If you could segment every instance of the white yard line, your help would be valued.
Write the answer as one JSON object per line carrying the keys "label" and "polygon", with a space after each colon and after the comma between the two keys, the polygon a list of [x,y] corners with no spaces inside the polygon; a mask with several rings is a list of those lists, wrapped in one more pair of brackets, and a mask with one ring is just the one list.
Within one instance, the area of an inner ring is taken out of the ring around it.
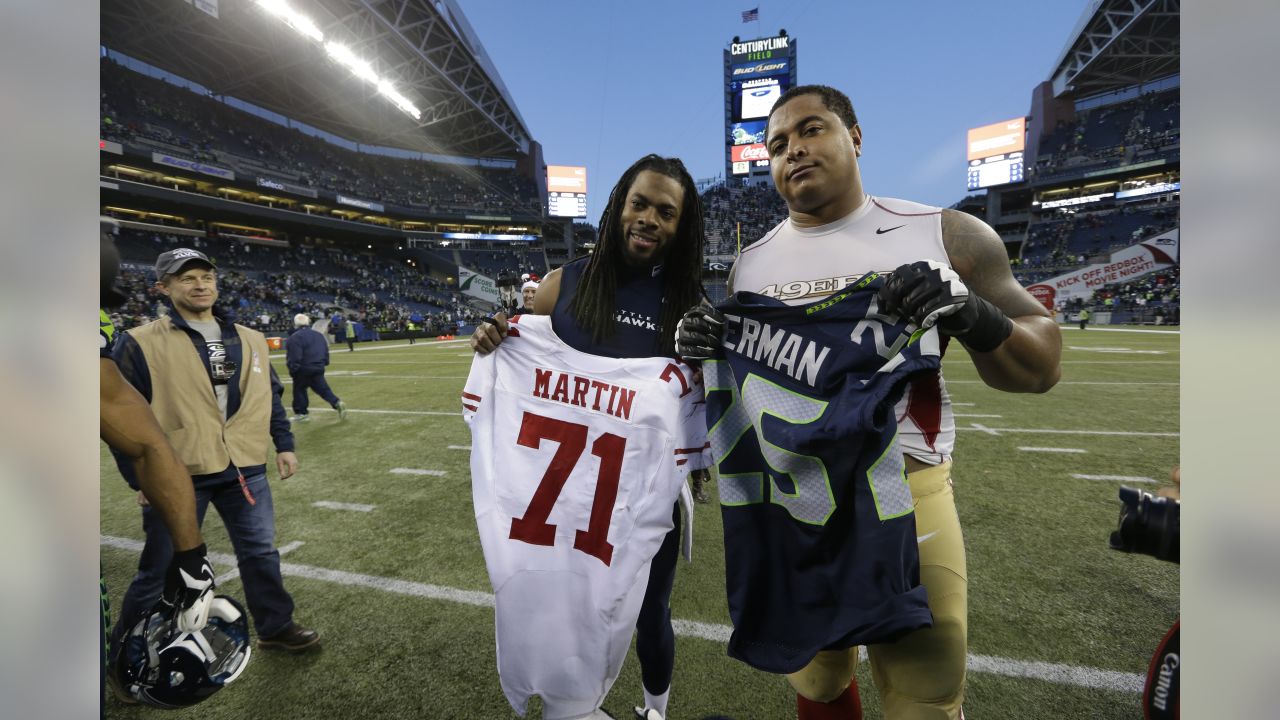
{"label": "white yard line", "polygon": [[329,501],[316,501],[310,504],[314,507],[318,507],[327,509],[352,511],[361,512],[370,512],[376,508],[376,505],[351,503],[345,503]]}
{"label": "white yard line", "polygon": [[[384,414],[392,415],[399,414],[415,415],[438,416],[461,416],[462,412],[434,411],[424,411],[402,410],[347,408],[347,413]],[[333,413],[337,411],[330,408],[316,408],[316,412],[328,412]]]}
{"label": "white yard line", "polygon": [[468,451],[471,449],[470,446],[448,445],[446,449],[455,450],[463,450]]}
{"label": "white yard line", "polygon": [[[1016,677],[1030,678],[1061,685],[1071,685],[1130,693],[1140,693],[1144,680],[1144,675],[1080,666],[971,654],[967,657],[969,671]],[[401,595],[449,602],[483,608],[494,608],[494,596],[490,593],[342,571],[291,563],[281,563],[283,575],[330,582],[349,587],[362,587]],[[733,629],[728,625],[673,619],[672,624],[676,634],[682,637],[698,638],[722,644],[727,642]],[[141,550],[142,542],[102,535],[101,545],[136,552]],[[220,562],[235,562],[233,557],[215,553],[210,559]]]}
{"label": "white yard line", "polygon": [[[469,342],[469,338],[464,340],[440,341],[431,340],[429,344],[425,342],[411,346],[407,343],[391,345],[384,345],[373,347],[357,347],[355,352],[377,351],[413,347],[446,347]],[[340,345],[330,345],[331,356],[338,353],[351,353],[349,349],[344,348]],[[287,357],[285,353],[276,353],[268,356],[273,359],[279,359]]]}
{"label": "white yard line", "polygon": [[[978,423],[972,423],[971,426],[957,426],[956,431],[977,431],[992,435],[999,435],[1004,433],[1021,434],[1052,434],[1098,436],[1151,437],[1181,437],[1179,432],[1118,431],[1083,429],[1015,428],[991,428]],[[462,412],[349,408],[348,413],[383,414],[390,415],[453,416],[460,417]],[[994,415],[969,415],[957,414],[956,417],[999,417]],[[315,408],[315,412],[336,412],[329,408]],[[462,446],[451,447],[449,449],[462,449]]]}
{"label": "white yard line", "polygon": [[1055,453],[1068,453],[1083,454],[1088,452],[1087,450],[1074,448],[1037,447],[1019,446],[1017,449],[1021,451],[1032,452]]}
{"label": "white yard line", "polygon": [[953,407],[971,407],[975,406],[975,403],[969,402],[955,402],[951,403]]}
{"label": "white yard line", "polygon": [[989,428],[975,423],[970,427],[957,426],[957,431],[979,431],[989,434],[1011,433],[1032,434],[1051,434],[1074,435],[1109,436],[1154,437],[1180,437],[1180,433],[1172,432],[1115,431],[1099,430],[1030,429],[1026,428]]}
{"label": "white yard line", "polygon": [[1074,473],[1070,476],[1077,479],[1097,481],[1113,481],[1143,483],[1157,483],[1155,479],[1143,476],[1102,475],[1078,474]]}
{"label": "white yard line", "polygon": [[394,468],[388,471],[393,474],[419,475],[439,477],[447,475],[447,471],[425,469],[405,468]]}
{"label": "white yard line", "polygon": [[[373,379],[377,380],[388,379],[442,379],[465,380],[468,376],[444,376],[422,375],[395,375],[369,372],[371,373],[357,375],[353,374],[349,375],[343,374],[336,376],[340,379]],[[283,383],[288,384],[292,381],[287,378],[282,378]]]}
{"label": "white yard line", "polygon": [[1079,360],[1061,360],[1059,364],[1095,364],[1118,365],[1181,365],[1180,361],[1101,361]]}
{"label": "white yard line", "polygon": [[[1055,387],[1080,385],[1083,386],[1093,386],[1097,385],[1108,386],[1180,386],[1180,382],[1139,382],[1117,381],[1064,381],[1056,384]],[[981,380],[959,380],[950,379],[946,380],[947,385],[964,384],[986,384]]]}
{"label": "white yard line", "polygon": [[1002,415],[996,414],[976,414],[954,413],[953,416],[957,418],[1002,418]]}
{"label": "white yard line", "polygon": [[[223,565],[230,565],[233,569],[214,579],[219,586],[240,576],[236,556],[222,553],[208,553],[209,561]],[[101,536],[101,545],[134,552],[141,552],[144,546],[142,541],[106,536]],[[294,541],[278,548],[278,552],[282,557],[304,545],[305,541]]]}
{"label": "white yard line", "polygon": [[[1119,328],[1109,328],[1092,326],[1083,332],[1103,332],[1126,333],[1155,334],[1180,335],[1180,331],[1176,330],[1155,330],[1141,329]],[[1060,329],[1075,331],[1081,331],[1077,325],[1060,325]]]}

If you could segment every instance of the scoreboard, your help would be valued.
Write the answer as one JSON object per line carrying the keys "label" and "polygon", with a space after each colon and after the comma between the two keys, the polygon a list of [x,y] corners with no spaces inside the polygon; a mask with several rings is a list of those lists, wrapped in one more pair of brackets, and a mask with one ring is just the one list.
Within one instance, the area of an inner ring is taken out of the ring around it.
{"label": "scoreboard", "polygon": [[974,190],[1000,185],[1022,182],[1024,178],[1024,161],[1026,126],[1026,118],[1021,117],[969,130],[967,142],[967,190]]}
{"label": "scoreboard", "polygon": [[585,218],[587,214],[587,193],[586,168],[579,166],[569,166],[547,165],[548,214],[552,217],[573,218]]}
{"label": "scoreboard", "polygon": [[796,41],[781,30],[777,36],[741,41],[736,37],[723,54],[725,118],[725,133],[724,137],[726,177],[738,177],[749,181],[766,179],[770,163],[765,147],[765,128],[768,115],[774,104],[787,90],[796,85]]}

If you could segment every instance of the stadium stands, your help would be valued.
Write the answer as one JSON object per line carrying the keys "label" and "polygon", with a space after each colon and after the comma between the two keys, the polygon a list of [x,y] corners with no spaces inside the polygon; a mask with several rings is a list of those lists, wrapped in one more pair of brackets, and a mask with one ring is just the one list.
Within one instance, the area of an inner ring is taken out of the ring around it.
{"label": "stadium stands", "polygon": [[1081,111],[1071,120],[1059,122],[1052,132],[1042,138],[1034,167],[1029,169],[1029,177],[1043,181],[1060,175],[1065,176],[1105,164],[1125,164],[1176,155],[1180,146],[1179,91],[1175,90],[1144,95],[1129,101]]}
{"label": "stadium stands", "polygon": [[228,167],[246,176],[266,177],[285,182],[429,212],[476,213],[541,213],[539,194],[530,178],[502,168],[467,167],[351,151],[176,85],[129,70],[110,59],[101,59],[100,133],[103,140],[138,143],[162,152],[178,153],[192,159]]}
{"label": "stadium stands", "polygon": [[485,311],[439,279],[428,276],[408,261],[347,247],[298,245],[286,248],[263,246],[227,238],[205,238],[122,228],[116,239],[125,265],[124,284],[128,301],[115,315],[118,326],[127,330],[156,316],[160,299],[152,288],[155,278],[150,267],[158,253],[177,247],[193,247],[206,253],[218,265],[221,302],[244,324],[270,333],[284,333],[292,328],[292,315],[303,311],[319,319],[338,309],[376,330],[399,330],[415,314],[423,317],[428,326],[444,326],[460,320],[473,325]]}

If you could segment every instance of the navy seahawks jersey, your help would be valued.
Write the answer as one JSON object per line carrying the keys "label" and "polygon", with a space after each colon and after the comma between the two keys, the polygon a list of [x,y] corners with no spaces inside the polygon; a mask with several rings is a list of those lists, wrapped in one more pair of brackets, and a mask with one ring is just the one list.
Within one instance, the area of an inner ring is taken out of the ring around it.
{"label": "navy seahawks jersey", "polygon": [[909,630],[932,625],[926,592],[919,580],[919,560],[912,503],[893,407],[909,380],[918,373],[936,371],[940,362],[936,329],[912,338],[913,326],[877,312],[876,295],[884,278],[871,272],[832,296],[808,305],[792,306],[759,294],[739,292],[717,306],[726,316],[725,358],[704,363],[709,439],[718,468],[725,542],[727,598],[734,627],[728,654],[764,671],[787,674],[803,668],[820,650],[891,641]]}
{"label": "navy seahawks jersey", "polygon": [[568,262],[560,270],[559,294],[551,316],[555,333],[567,344],[580,352],[616,358],[635,358],[661,356],[659,326],[664,293],[664,280],[661,266],[640,270],[623,267],[619,269],[615,294],[614,334],[600,342],[595,341],[591,333],[578,325],[569,307],[590,257]]}

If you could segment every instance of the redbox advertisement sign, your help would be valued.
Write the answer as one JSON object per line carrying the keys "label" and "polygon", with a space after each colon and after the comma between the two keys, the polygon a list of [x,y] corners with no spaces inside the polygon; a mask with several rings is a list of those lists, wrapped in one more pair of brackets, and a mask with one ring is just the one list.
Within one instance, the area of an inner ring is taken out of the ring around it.
{"label": "redbox advertisement sign", "polygon": [[757,143],[756,144],[740,145],[731,146],[731,162],[744,162],[760,160],[768,160],[768,154],[765,145]]}
{"label": "redbox advertisement sign", "polygon": [[1025,289],[1048,310],[1053,311],[1054,307],[1056,292],[1052,286],[1044,284],[1036,284]]}

